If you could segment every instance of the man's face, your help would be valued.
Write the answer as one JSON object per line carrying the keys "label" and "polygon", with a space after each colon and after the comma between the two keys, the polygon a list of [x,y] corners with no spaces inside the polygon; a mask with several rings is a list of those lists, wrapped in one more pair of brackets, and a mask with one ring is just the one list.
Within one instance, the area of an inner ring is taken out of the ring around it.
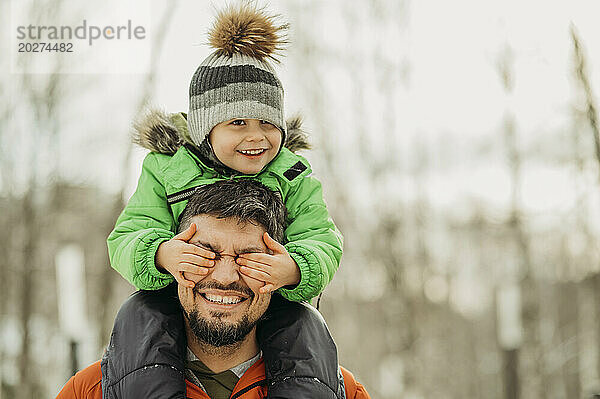
{"label": "man's face", "polygon": [[205,214],[191,218],[198,230],[189,243],[211,250],[216,254],[215,265],[204,278],[197,283],[194,288],[178,287],[180,301],[188,319],[188,324],[198,339],[213,346],[231,345],[242,340],[253,330],[256,323],[266,310],[270,301],[270,294],[260,294],[259,289],[264,284],[239,273],[239,267],[235,261],[235,256],[243,253],[256,252],[268,252],[262,238],[265,229],[261,226],[249,223],[241,224],[234,218],[220,219]]}

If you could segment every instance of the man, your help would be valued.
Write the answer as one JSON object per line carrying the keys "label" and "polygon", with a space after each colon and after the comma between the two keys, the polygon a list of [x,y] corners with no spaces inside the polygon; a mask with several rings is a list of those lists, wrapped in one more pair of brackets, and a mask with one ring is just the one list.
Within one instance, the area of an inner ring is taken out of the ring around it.
{"label": "man", "polygon": [[[244,253],[268,253],[264,240],[265,234],[281,241],[285,224],[285,209],[280,198],[259,182],[238,179],[205,186],[191,199],[182,215],[180,223],[181,239],[217,254],[214,267],[191,288],[182,286],[170,287],[159,292],[140,291],[132,296],[119,311],[107,353],[111,355],[83,370],[70,379],[59,394],[57,398],[159,398],[166,397],[185,398],[265,398],[268,391],[265,368],[258,343],[256,323],[264,316],[269,306],[276,306],[281,299],[278,295],[262,294],[259,290],[263,283],[240,273],[235,257]],[[346,398],[370,398],[365,390],[347,370],[340,368],[340,379]],[[172,359],[172,353],[162,348],[181,347],[180,353],[188,352],[184,359]],[[290,312],[314,311],[305,305],[296,304]],[[167,304],[176,297],[181,307],[176,310]],[[162,316],[169,312],[180,314],[180,320]],[[330,356],[317,348],[311,352],[324,356]],[[140,331],[147,331],[143,337],[144,342],[140,342]],[[179,371],[185,369],[185,381]],[[303,375],[301,369],[290,372]],[[299,376],[298,384],[304,383]]]}

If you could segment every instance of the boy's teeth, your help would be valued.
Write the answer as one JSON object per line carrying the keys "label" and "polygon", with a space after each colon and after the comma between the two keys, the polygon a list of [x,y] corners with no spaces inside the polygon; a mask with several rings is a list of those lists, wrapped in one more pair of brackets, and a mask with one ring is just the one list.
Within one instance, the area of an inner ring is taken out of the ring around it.
{"label": "boy's teeth", "polygon": [[234,304],[238,303],[242,300],[240,297],[234,296],[224,296],[209,294],[208,293],[204,295],[206,299],[212,302],[218,303],[229,304]]}
{"label": "boy's teeth", "polygon": [[249,155],[255,155],[260,153],[264,151],[263,149],[259,149],[255,150],[240,150],[241,153]]}

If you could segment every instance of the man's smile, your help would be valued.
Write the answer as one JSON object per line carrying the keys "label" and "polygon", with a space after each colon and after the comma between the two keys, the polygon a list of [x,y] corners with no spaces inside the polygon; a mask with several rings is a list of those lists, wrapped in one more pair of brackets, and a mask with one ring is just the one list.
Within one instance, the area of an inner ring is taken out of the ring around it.
{"label": "man's smile", "polygon": [[195,287],[194,292],[204,299],[206,306],[211,309],[226,310],[231,310],[235,308],[248,300],[254,298],[254,293],[248,288],[236,284],[236,287],[215,287],[215,283],[203,284]]}
{"label": "man's smile", "polygon": [[245,299],[243,299],[237,296],[223,296],[206,293],[207,294],[201,294],[204,298],[211,302],[225,304],[236,304]]}
{"label": "man's smile", "polygon": [[244,301],[250,297],[249,295],[241,293],[237,291],[225,291],[210,289],[208,290],[198,290],[198,293],[208,302],[216,304],[227,305],[235,305],[240,303]]}

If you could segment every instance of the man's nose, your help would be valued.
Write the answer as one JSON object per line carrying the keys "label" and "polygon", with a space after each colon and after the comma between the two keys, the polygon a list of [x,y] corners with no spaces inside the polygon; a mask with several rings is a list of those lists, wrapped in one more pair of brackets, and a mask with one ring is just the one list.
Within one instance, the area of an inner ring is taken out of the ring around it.
{"label": "man's nose", "polygon": [[212,279],[221,283],[224,285],[227,285],[240,280],[239,271],[239,267],[235,260],[235,256],[223,255],[215,263],[215,265],[212,269],[211,275]]}

